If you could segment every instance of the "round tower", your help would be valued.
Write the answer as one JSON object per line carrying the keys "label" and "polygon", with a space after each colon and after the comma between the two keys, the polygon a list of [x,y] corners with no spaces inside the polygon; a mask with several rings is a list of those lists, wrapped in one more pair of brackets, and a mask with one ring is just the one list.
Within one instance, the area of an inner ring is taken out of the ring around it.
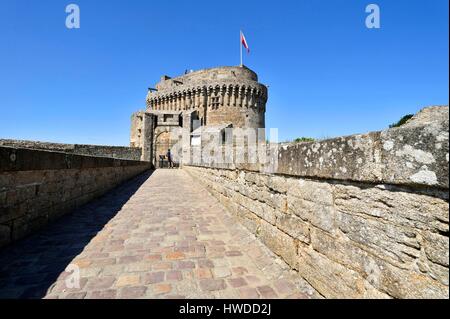
{"label": "round tower", "polygon": [[155,90],[149,90],[147,97],[147,109],[157,111],[175,111],[184,112],[197,111],[198,118],[203,126],[210,126],[230,124],[234,127],[251,128],[265,128],[265,112],[268,95],[267,87],[259,82],[257,74],[246,67],[220,67],[190,72],[175,78],[163,76],[157,85]]}

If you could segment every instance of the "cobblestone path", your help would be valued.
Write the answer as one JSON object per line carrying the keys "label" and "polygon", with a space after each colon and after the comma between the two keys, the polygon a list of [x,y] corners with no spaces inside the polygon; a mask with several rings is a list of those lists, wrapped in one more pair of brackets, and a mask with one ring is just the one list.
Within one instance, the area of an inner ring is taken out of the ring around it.
{"label": "cobblestone path", "polygon": [[[59,220],[38,233],[14,244],[0,252],[0,298],[258,298],[313,298],[318,296],[307,283],[290,271],[286,264],[274,255],[224,209],[219,202],[182,170],[158,170],[153,173],[140,176]],[[70,264],[69,270],[79,269],[79,288],[70,285],[76,282],[76,272],[65,272]]]}

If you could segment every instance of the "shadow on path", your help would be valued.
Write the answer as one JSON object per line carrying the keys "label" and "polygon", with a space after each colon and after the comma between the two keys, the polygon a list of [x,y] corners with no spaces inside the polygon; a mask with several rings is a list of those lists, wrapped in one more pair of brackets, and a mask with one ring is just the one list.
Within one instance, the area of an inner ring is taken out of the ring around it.
{"label": "shadow on path", "polygon": [[117,187],[101,197],[77,209],[34,234],[7,247],[0,251],[0,299],[23,298],[43,298],[51,286],[76,256],[80,254],[84,248],[103,228],[120,210],[129,199],[151,175],[153,172],[146,172]]}

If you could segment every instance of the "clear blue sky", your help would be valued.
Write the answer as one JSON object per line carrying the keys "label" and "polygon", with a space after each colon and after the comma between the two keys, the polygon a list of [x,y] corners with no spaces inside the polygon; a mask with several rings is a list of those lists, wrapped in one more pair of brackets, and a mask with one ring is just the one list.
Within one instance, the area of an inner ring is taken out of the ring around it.
{"label": "clear blue sky", "polygon": [[[405,114],[414,113],[425,105],[448,104],[448,35],[448,0],[385,0],[231,1],[71,0],[26,1],[22,0],[0,0],[0,138],[11,138],[76,143],[127,145],[129,141],[130,113],[144,108],[147,88],[154,85],[164,73],[175,77],[188,69],[239,64],[239,28],[243,29],[252,51],[243,62],[259,74],[261,82],[270,86],[266,117],[268,127],[279,127],[280,140],[304,136],[322,138],[384,129]],[[81,30],[70,30],[65,27],[65,6],[73,1],[81,8]],[[381,30],[370,30],[365,27],[365,6],[375,2],[381,7]]]}

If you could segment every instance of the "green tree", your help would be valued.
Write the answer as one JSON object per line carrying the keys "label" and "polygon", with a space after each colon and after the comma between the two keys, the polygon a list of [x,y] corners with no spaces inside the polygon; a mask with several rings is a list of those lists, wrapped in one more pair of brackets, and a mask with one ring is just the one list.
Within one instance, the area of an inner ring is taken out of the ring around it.
{"label": "green tree", "polygon": [[413,114],[409,114],[404,116],[396,123],[392,124],[388,127],[393,128],[399,127],[403,125],[414,116]]}
{"label": "green tree", "polygon": [[293,141],[297,143],[304,142],[314,142],[315,140],[314,138],[306,137],[301,137],[297,138]]}

